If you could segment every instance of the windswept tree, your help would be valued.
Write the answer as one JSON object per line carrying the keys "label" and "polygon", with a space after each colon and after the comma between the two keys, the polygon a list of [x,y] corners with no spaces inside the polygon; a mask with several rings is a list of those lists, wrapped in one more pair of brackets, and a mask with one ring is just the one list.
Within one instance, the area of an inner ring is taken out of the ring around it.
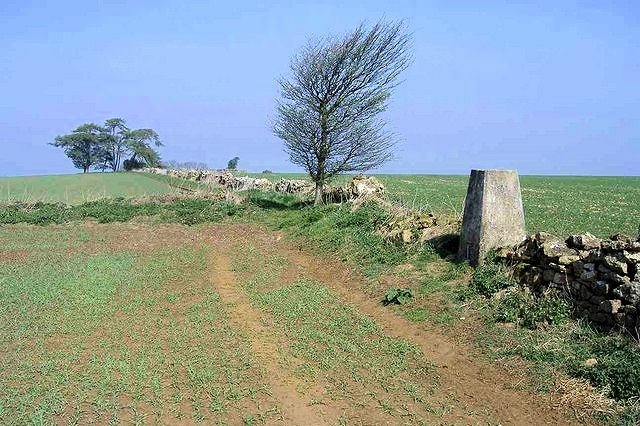
{"label": "windswept tree", "polygon": [[75,129],[72,133],[56,137],[54,142],[49,144],[58,147],[63,148],[65,153],[72,161],[75,167],[83,170],[83,173],[87,173],[91,167],[99,163],[101,159],[102,151],[102,147],[101,142],[103,133],[103,129],[99,126],[92,123],[82,125]]}
{"label": "windswept tree", "polygon": [[159,147],[163,145],[159,138],[158,134],[153,129],[138,129],[129,132],[127,147],[131,156],[130,158],[124,161],[125,170],[129,170],[146,166],[151,167],[156,167],[160,165],[160,154],[151,146]]}
{"label": "windswept tree", "polygon": [[341,38],[330,38],[319,41],[310,41],[294,58],[290,66],[291,74],[288,78],[280,80],[281,98],[277,107],[277,116],[273,125],[273,132],[282,139],[291,162],[304,168],[315,183],[315,205],[322,204],[324,195],[324,185],[334,176],[341,173],[366,171],[379,166],[392,158],[391,149],[394,143],[393,135],[386,130],[384,121],[378,117],[387,107],[387,102],[393,89],[397,86],[399,76],[410,64],[409,44],[410,39],[402,22],[394,23],[379,23],[370,28],[361,25],[351,33]]}

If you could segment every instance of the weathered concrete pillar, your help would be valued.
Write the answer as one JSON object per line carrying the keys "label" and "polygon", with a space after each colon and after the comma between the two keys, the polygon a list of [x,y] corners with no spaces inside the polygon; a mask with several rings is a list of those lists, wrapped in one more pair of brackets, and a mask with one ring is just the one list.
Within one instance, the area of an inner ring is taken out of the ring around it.
{"label": "weathered concrete pillar", "polygon": [[464,211],[458,255],[459,259],[476,265],[482,262],[487,252],[495,248],[518,244],[526,238],[525,220],[518,174],[513,170],[472,170],[470,176]]}

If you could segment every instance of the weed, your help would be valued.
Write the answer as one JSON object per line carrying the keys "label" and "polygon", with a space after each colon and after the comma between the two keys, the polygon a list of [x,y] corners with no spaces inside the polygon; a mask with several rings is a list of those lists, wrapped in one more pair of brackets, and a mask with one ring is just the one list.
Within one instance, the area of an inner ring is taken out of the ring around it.
{"label": "weed", "polygon": [[550,325],[559,324],[569,318],[571,313],[571,308],[567,302],[561,299],[553,292],[546,293],[540,297],[533,296],[531,293],[521,288],[514,288],[494,303],[492,315],[494,320],[498,322],[519,323],[528,328],[536,328],[541,324],[548,324]]}
{"label": "weed", "polygon": [[408,288],[389,288],[386,292],[382,302],[385,306],[391,304],[405,304],[409,302],[413,297],[413,291]]}
{"label": "weed", "polygon": [[469,289],[472,295],[481,295],[486,297],[490,297],[499,291],[509,287],[517,285],[516,281],[510,277],[507,267],[501,264],[492,262],[489,258],[486,263],[476,268],[473,273],[471,281],[469,285]]}

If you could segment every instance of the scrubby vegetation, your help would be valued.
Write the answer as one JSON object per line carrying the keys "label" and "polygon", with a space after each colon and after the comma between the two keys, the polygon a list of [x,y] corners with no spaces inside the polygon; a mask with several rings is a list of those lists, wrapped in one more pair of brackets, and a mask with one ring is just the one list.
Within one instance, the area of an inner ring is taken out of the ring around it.
{"label": "scrubby vegetation", "polygon": [[568,321],[572,312],[570,305],[552,292],[547,292],[535,297],[528,289],[520,287],[510,276],[508,268],[493,260],[475,270],[467,291],[463,295],[466,299],[478,295],[488,301],[480,303],[487,323],[507,323],[516,325],[515,329],[490,327],[482,336],[486,346],[496,356],[517,356],[528,361],[538,372],[543,371],[549,374],[560,371],[570,376],[587,379],[608,396],[617,400],[631,402],[640,398],[640,344],[628,336],[614,333],[604,334],[591,328],[589,324],[582,321]]}
{"label": "scrubby vegetation", "polygon": [[75,206],[50,203],[20,204],[11,204],[0,208],[0,224],[8,224],[25,223],[37,225],[60,224],[83,219],[93,219],[100,223],[121,222],[126,222],[137,216],[154,216],[165,222],[172,222],[190,225],[208,222],[215,222],[227,217],[237,215],[243,212],[244,208],[239,205],[213,199],[181,198],[166,201],[153,199],[136,202],[124,199],[107,199],[85,203]]}

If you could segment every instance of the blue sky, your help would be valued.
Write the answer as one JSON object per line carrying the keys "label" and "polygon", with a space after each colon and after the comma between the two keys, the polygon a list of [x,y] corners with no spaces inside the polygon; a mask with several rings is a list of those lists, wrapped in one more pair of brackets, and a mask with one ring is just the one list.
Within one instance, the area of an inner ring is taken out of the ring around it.
{"label": "blue sky", "polygon": [[524,174],[640,175],[640,4],[636,1],[361,1],[97,1],[46,1],[4,0],[0,2],[0,176],[75,172],[63,152],[46,144],[84,122],[101,122],[110,117],[124,117],[131,127],[152,127],[167,145],[162,150],[163,159],[204,161],[213,167],[223,167],[231,156],[239,156],[241,169],[293,171],[278,139],[269,132],[278,93],[276,79],[287,72],[291,57],[309,37],[345,33],[363,21],[404,19],[413,35],[413,63],[393,97],[384,118],[399,137],[396,159],[377,171],[393,173],[467,173],[472,168],[515,168]]}

